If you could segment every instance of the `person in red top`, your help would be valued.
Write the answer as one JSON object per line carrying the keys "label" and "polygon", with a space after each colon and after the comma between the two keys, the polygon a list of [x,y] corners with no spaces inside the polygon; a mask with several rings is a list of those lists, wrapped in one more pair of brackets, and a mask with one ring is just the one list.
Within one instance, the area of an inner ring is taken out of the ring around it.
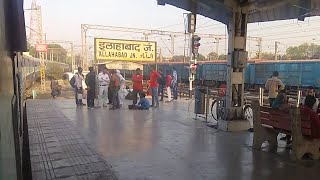
{"label": "person in red top", "polygon": [[143,93],[143,85],[142,83],[143,79],[143,75],[142,77],[140,68],[137,68],[136,70],[136,74],[134,74],[132,78],[133,84],[133,105],[136,105],[137,103],[137,95],[138,93],[140,98],[142,91]]}
{"label": "person in red top", "polygon": [[152,97],[152,104],[151,106],[155,108],[158,107],[159,107],[159,103],[158,90],[158,78],[162,77],[161,76],[155,69],[149,66],[151,70],[150,79],[150,85]]}
{"label": "person in red top", "polygon": [[169,99],[165,102],[170,102],[172,100],[171,97],[171,86],[170,88],[172,81],[172,76],[170,75],[170,71],[168,70],[166,70],[166,87],[168,98]]}

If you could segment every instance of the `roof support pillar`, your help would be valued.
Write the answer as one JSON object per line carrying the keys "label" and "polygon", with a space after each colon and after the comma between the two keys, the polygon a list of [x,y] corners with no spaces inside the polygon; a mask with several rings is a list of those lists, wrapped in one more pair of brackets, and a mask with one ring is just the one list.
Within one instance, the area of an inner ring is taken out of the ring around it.
{"label": "roof support pillar", "polygon": [[224,99],[224,103],[218,109],[218,128],[225,131],[233,131],[246,130],[250,128],[249,122],[245,120],[243,111],[244,101],[244,73],[247,62],[248,57],[248,53],[246,50],[247,28],[247,14],[242,13],[240,10],[236,12],[230,13],[228,29],[229,40],[228,47],[227,77],[226,82],[227,88],[226,95]]}

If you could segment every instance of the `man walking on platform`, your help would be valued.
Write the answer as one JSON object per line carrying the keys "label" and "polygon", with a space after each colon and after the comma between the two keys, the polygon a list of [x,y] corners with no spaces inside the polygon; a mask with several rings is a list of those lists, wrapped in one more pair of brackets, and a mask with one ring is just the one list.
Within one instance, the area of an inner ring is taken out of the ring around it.
{"label": "man walking on platform", "polygon": [[112,76],[110,80],[110,89],[112,92],[112,101],[113,105],[110,109],[110,110],[119,109],[120,107],[119,95],[118,94],[120,87],[120,79],[115,70],[112,74]]}
{"label": "man walking on platform", "polygon": [[96,83],[96,77],[93,67],[89,67],[89,71],[90,71],[86,76],[85,82],[87,86],[87,103],[88,109],[93,109],[94,107],[95,91],[96,87],[95,89]]}
{"label": "man walking on platform", "polygon": [[102,100],[102,105],[103,107],[107,107],[108,92],[109,82],[110,84],[110,79],[108,74],[108,70],[105,66],[102,71],[103,72],[100,72],[98,76],[99,82],[99,107],[101,103]]}
{"label": "man walking on platform", "polygon": [[173,67],[173,75],[172,84],[173,98],[175,100],[177,100],[178,96],[178,88],[177,90],[178,86],[178,79],[177,72],[175,67]]}
{"label": "man walking on platform", "polygon": [[[285,86],[279,78],[278,80],[279,73],[276,71],[274,71],[272,77],[268,79],[265,85],[265,88],[268,92],[269,90],[269,99],[270,107],[271,107],[278,94],[280,91],[285,89]],[[280,85],[280,89],[279,87]]]}
{"label": "man walking on platform", "polygon": [[163,101],[164,95],[164,89],[166,85],[165,75],[164,74],[161,68],[159,70],[159,74],[162,76],[158,79],[159,87],[158,92],[158,96],[162,95],[161,96],[160,102],[161,101]]}
{"label": "man walking on platform", "polygon": [[76,105],[79,106],[84,106],[85,104],[84,105],[82,101],[83,97],[83,86],[82,84],[84,79],[84,75],[82,74],[83,70],[81,67],[78,67],[78,72],[73,76],[74,80],[74,85],[76,100]]}
{"label": "man walking on platform", "polygon": [[143,75],[142,77],[140,68],[137,68],[136,70],[136,74],[134,74],[132,78],[133,84],[133,105],[136,105],[137,103],[137,95],[138,93],[140,98],[141,98],[141,94],[143,91],[143,85],[142,83],[143,79]]}
{"label": "man walking on platform", "polygon": [[161,78],[161,75],[153,68],[149,66],[151,70],[150,79],[150,85],[152,97],[152,107],[156,108],[159,107],[159,103],[158,90],[158,78]]}

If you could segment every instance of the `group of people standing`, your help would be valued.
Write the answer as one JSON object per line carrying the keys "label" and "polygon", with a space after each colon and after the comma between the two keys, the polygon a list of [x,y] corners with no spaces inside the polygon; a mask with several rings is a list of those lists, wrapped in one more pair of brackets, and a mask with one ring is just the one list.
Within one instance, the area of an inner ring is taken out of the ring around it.
{"label": "group of people standing", "polygon": [[[115,109],[119,109],[123,105],[125,97],[128,92],[125,86],[125,79],[121,74],[119,70],[110,71],[105,67],[99,67],[99,73],[97,77],[93,67],[89,67],[89,72],[85,78],[83,74],[83,70],[80,66],[77,73],[73,77],[74,81],[71,80],[70,83],[75,90],[76,98],[76,102],[77,106],[86,105],[82,103],[82,96],[84,88],[83,87],[83,80],[87,86],[87,105],[89,109],[93,109],[95,106],[95,102],[96,92],[98,92],[98,107],[107,107],[108,104],[112,104],[111,110]],[[152,66],[151,69],[149,84],[149,88],[151,89],[152,101],[151,105],[145,97],[146,95],[143,88],[143,76],[140,69],[138,67],[132,77],[133,86],[133,90],[132,95],[133,102],[130,109],[148,109],[151,107],[155,108],[159,107],[159,101],[164,101],[164,89],[166,89],[168,97],[167,102],[177,99],[178,95],[177,88],[177,82],[178,78],[176,69],[168,70],[164,73],[161,68],[157,72]],[[140,98],[140,100],[138,104],[138,94]],[[96,91],[97,85],[98,83],[98,91]],[[160,95],[161,99],[158,99]]]}
{"label": "group of people standing", "polygon": [[[166,70],[166,75],[160,68],[157,72],[154,67],[148,66],[151,70],[149,84],[149,88],[151,92],[152,100],[151,107],[155,108],[159,107],[160,103],[158,102],[163,101],[164,97],[164,90],[166,87],[168,98],[169,99],[165,102],[170,102],[170,101],[174,99],[176,100],[178,96],[177,87],[177,73],[175,68],[172,69],[172,76],[170,70]],[[143,91],[143,87],[142,83],[143,77],[141,73],[141,70],[138,68],[132,78],[133,84],[133,106],[135,106],[137,102],[137,96],[139,93],[140,99],[141,102],[141,97],[145,97],[145,93]],[[173,99],[172,98],[172,93],[170,92],[173,92]],[[145,98],[142,101],[146,102]],[[160,95],[161,99],[158,99]],[[140,101],[139,104],[141,104]]]}
{"label": "group of people standing", "polygon": [[[77,73],[73,76],[74,82],[73,88],[75,89],[76,98],[76,102],[77,106],[86,105],[82,103],[83,96],[82,98],[83,90],[83,80],[87,86],[87,105],[89,109],[94,109],[94,102],[96,95],[96,86],[98,81],[98,90],[99,94],[98,101],[98,107],[107,107],[107,104],[112,104],[112,107],[110,107],[110,110],[119,109],[122,105],[124,100],[125,84],[125,80],[118,69],[111,72],[110,73],[106,67],[99,68],[99,73],[97,77],[93,67],[89,67],[89,72],[85,78],[83,74],[83,70],[80,66]],[[70,81],[71,85],[73,84],[73,81]]]}
{"label": "group of people standing", "polygon": [[[172,71],[172,75],[170,70],[166,70],[166,75],[160,68],[158,72],[152,67],[150,67],[151,71],[150,76],[150,85],[152,100],[152,106],[156,108],[157,107],[159,107],[159,101],[162,101],[163,101],[164,97],[164,89],[168,90],[167,91],[168,99],[166,102],[171,102],[169,101],[176,100],[177,100],[178,95],[177,86],[177,73],[175,68],[173,66]],[[159,100],[159,96],[162,98]],[[172,93],[173,95],[173,100],[172,98]]]}

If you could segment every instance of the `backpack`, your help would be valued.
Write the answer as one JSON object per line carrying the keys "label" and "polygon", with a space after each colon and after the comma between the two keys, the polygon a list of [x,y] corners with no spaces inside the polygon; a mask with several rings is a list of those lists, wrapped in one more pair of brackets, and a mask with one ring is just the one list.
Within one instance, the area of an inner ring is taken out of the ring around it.
{"label": "backpack", "polygon": [[71,86],[71,87],[75,88],[75,77],[73,76],[70,80],[69,82]]}

